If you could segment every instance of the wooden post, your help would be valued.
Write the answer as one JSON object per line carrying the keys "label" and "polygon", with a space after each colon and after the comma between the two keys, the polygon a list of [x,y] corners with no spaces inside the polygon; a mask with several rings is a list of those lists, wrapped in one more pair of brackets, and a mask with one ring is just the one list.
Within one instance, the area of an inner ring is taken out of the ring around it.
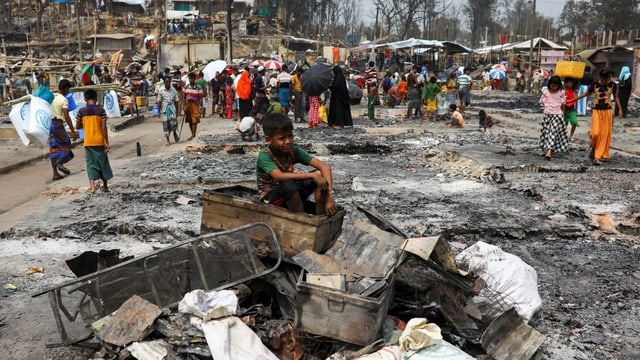
{"label": "wooden post", "polygon": [[82,47],[81,30],[81,26],[79,12],[79,0],[75,0],[75,8],[77,24],[78,47],[79,61],[83,62],[82,51]]}
{"label": "wooden post", "polygon": [[227,15],[226,19],[227,35],[227,44],[228,50],[227,59],[227,63],[232,63],[233,56],[232,33],[232,16],[231,16],[233,0],[227,0]]}

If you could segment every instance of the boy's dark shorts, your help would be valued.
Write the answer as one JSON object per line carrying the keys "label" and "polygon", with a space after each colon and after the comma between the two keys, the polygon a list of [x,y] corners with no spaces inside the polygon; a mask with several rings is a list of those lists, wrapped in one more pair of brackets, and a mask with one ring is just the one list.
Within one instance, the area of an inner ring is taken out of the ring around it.
{"label": "boy's dark shorts", "polygon": [[470,105],[470,89],[468,88],[464,88],[459,91],[459,97],[461,105],[463,102],[466,106]]}
{"label": "boy's dark shorts", "polygon": [[263,200],[273,205],[282,206],[286,206],[286,202],[298,191],[302,200],[304,200],[316,191],[317,185],[312,179],[307,179],[305,180],[297,181],[291,180],[282,182],[265,196]]}

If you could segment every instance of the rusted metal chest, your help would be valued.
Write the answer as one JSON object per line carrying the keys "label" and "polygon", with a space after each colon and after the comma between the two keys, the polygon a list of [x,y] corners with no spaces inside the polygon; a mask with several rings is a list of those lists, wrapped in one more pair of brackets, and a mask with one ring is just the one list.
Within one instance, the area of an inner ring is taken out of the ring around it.
{"label": "rusted metal chest", "polygon": [[381,338],[380,332],[393,295],[395,282],[394,276],[388,279],[386,284],[378,294],[370,297],[352,294],[339,290],[312,284],[306,282],[306,272],[302,271],[297,284],[296,312],[295,325],[297,329],[316,335],[320,335],[350,343],[366,346]]}
{"label": "rusted metal chest", "polygon": [[321,254],[328,249],[338,236],[342,228],[343,221],[346,211],[342,209],[330,216],[324,215],[318,216],[305,213],[293,212],[281,207],[260,202],[256,195],[256,190],[242,186],[233,186],[207,191],[202,195],[203,205],[201,227],[201,231],[205,232],[231,229],[252,222],[263,222],[270,225],[276,234],[281,248],[286,259],[308,249]]}

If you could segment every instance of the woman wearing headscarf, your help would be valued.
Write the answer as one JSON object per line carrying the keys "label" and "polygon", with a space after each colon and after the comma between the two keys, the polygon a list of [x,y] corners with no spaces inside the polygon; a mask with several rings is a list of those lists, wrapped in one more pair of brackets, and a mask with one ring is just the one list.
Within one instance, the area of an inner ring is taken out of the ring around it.
{"label": "woman wearing headscarf", "polygon": [[351,115],[349,96],[346,79],[340,66],[336,65],[333,69],[334,78],[330,87],[331,93],[329,110],[328,115],[328,125],[334,128],[340,129],[346,126],[353,126],[353,121]]}
{"label": "woman wearing headscarf", "polygon": [[626,117],[628,112],[628,103],[630,98],[632,87],[631,73],[628,66],[623,66],[619,75],[618,92],[618,96],[622,110],[622,117]]}

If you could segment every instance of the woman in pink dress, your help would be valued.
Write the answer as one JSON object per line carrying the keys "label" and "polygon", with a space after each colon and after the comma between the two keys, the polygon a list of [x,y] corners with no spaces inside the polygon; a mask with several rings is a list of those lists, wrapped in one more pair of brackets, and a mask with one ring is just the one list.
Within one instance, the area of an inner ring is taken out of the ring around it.
{"label": "woman in pink dress", "polygon": [[309,102],[308,125],[311,128],[317,128],[320,123],[319,110],[321,103],[320,96],[308,96]]}

